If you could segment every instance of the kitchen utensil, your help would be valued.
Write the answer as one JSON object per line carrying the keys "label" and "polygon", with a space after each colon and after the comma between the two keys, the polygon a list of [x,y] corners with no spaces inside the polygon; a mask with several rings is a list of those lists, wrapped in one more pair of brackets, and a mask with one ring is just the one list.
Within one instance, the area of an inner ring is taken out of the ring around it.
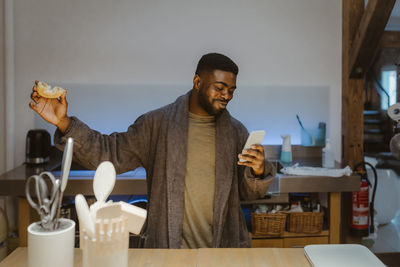
{"label": "kitchen utensil", "polygon": [[109,204],[106,206],[101,207],[97,210],[96,217],[96,221],[99,219],[105,220],[106,219],[110,220],[114,218],[117,218],[121,216],[125,216],[127,220],[127,224],[126,226],[128,231],[135,234],[139,234],[145,221],[147,216],[147,212],[146,210],[122,201],[118,202]]}
{"label": "kitchen utensil", "polygon": [[308,135],[310,136],[311,140],[311,144],[314,145],[315,145],[315,137],[309,132],[305,129],[297,113],[296,116],[296,117],[299,123],[299,124],[304,132]]}
{"label": "kitchen utensil", "polygon": [[71,165],[72,161],[73,149],[73,142],[74,142],[72,138],[68,138],[64,149],[61,168],[61,174],[59,182],[60,183],[58,193],[58,203],[56,212],[57,212],[55,219],[55,226],[57,227],[60,214],[61,206],[63,197],[63,193],[65,190],[68,180]]}
{"label": "kitchen utensil", "polygon": [[122,214],[126,216],[127,220],[127,224],[126,226],[128,231],[135,234],[139,234],[142,228],[147,216],[147,212],[146,210],[122,201],[120,202]]}
{"label": "kitchen utensil", "polygon": [[97,212],[96,213],[96,220],[98,219],[102,219],[102,220],[106,219],[110,219],[114,218],[119,217],[122,215],[121,205],[118,201],[117,203],[112,203],[102,207],[98,208]]}
{"label": "kitchen utensil", "polygon": [[[28,203],[39,213],[41,220],[41,225],[44,229],[49,230],[54,230],[54,217],[55,213],[52,212],[57,204],[58,188],[58,184],[54,176],[49,172],[43,172],[39,175],[34,175],[29,177],[26,182],[25,187],[25,192]],[[45,180],[49,180],[51,183],[51,189],[49,191]],[[33,201],[31,194],[32,189],[38,202]],[[31,189],[32,182],[34,182],[34,188]]]}
{"label": "kitchen utensil", "polygon": [[97,209],[105,205],[106,205],[106,200],[112,191],[114,187],[116,179],[116,172],[114,167],[112,163],[108,161],[105,161],[100,164],[96,170],[94,177],[93,184],[93,188],[95,196],[97,201],[92,205],[90,206],[90,210],[93,220],[96,218],[96,213]]}
{"label": "kitchen utensil", "polygon": [[94,237],[95,233],[95,229],[94,224],[92,218],[90,214],[89,208],[87,203],[86,200],[82,194],[78,194],[75,198],[75,206],[80,224],[80,228],[81,230],[85,230],[87,235],[92,238]]}

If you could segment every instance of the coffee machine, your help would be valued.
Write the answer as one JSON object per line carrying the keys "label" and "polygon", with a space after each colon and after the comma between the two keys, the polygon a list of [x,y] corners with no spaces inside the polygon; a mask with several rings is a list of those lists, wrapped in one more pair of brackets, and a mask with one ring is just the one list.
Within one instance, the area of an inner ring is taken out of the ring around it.
{"label": "coffee machine", "polygon": [[42,129],[34,129],[28,131],[26,139],[26,164],[42,164],[48,162],[50,158],[50,153],[51,141],[50,134],[46,130]]}

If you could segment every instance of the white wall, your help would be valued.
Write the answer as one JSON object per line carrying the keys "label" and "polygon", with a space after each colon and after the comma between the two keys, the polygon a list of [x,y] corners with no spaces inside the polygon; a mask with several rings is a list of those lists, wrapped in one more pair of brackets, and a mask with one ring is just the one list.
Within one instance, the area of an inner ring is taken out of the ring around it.
{"label": "white wall", "polygon": [[[396,1],[391,14],[385,28],[386,31],[399,31],[400,27],[400,2],[398,1]],[[367,5],[367,0],[366,3]]]}
{"label": "white wall", "polygon": [[[329,118],[329,87],[313,86],[241,86],[228,106],[229,110],[233,116],[243,122],[249,131],[254,130],[265,129],[267,133],[263,141],[264,144],[282,144],[281,134],[291,134],[291,140],[293,144],[300,144],[300,127],[296,119],[296,114],[303,118],[304,126],[316,129],[319,122],[326,122]],[[173,102],[176,98],[189,90],[190,85],[164,85],[100,84],[96,85],[90,84],[83,84],[57,83],[65,88],[68,88],[69,114],[77,116],[92,128],[104,133],[111,133],[115,131],[126,131],[127,127],[139,116],[145,112]],[[55,132],[55,127],[47,123],[39,116],[35,114],[35,127],[47,129],[50,133]]]}
{"label": "white wall", "polygon": [[[79,85],[95,90],[97,84],[102,91],[108,84],[110,89],[123,86],[134,88],[128,91],[126,96],[133,100],[130,107],[116,105],[121,114],[136,107],[135,96],[143,96],[143,90],[139,85],[152,86],[163,85],[162,88],[178,88],[167,93],[168,97],[175,98],[179,90],[190,89],[195,66],[200,56],[207,52],[214,51],[226,54],[239,64],[240,72],[238,78],[238,95],[236,100],[240,106],[240,95],[245,90],[267,96],[268,90],[278,89],[288,95],[277,101],[266,100],[265,125],[275,125],[282,120],[287,122],[277,132],[286,133],[288,126],[294,135],[300,132],[293,114],[280,113],[288,102],[293,110],[304,105],[305,101],[315,102],[316,109],[312,110],[313,104],[307,104],[307,109],[316,116],[302,118],[313,125],[317,124],[321,113],[328,126],[328,135],[333,141],[336,159],[340,160],[341,106],[341,1],[323,0],[258,0],[213,1],[143,0],[139,1],[119,0],[115,1],[101,0],[68,1],[56,0],[15,0],[15,38],[16,90],[15,94],[16,130],[16,165],[24,162],[25,136],[27,131],[37,125],[35,116],[28,106],[30,90],[35,79],[40,79],[59,84]],[[93,112],[92,108],[85,110],[85,103],[102,102],[107,100],[101,93],[87,99],[82,98],[88,93],[76,86],[69,94],[79,100],[78,116]],[[157,106],[166,102],[166,98],[154,96],[148,100]],[[323,99],[312,93],[316,88],[320,88]],[[290,92],[297,96],[291,99]],[[142,113],[148,110],[134,110]],[[298,110],[300,116],[304,110]]]}

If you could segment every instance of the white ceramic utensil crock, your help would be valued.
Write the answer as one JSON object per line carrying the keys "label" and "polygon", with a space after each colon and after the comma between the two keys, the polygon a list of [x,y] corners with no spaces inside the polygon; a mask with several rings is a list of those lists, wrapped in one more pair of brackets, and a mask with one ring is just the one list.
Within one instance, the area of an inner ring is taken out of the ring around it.
{"label": "white ceramic utensil crock", "polygon": [[61,218],[59,220],[59,227],[53,231],[47,231],[43,229],[39,222],[35,222],[28,226],[28,267],[73,267],[74,259],[74,249],[75,227],[75,222],[69,219]]}

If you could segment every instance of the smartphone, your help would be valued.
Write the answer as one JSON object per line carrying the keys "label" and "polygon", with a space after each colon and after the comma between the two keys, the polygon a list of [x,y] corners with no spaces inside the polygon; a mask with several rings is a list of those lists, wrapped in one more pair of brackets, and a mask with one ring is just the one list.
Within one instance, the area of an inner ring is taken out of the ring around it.
{"label": "smartphone", "polygon": [[[265,135],[265,130],[256,130],[258,131],[254,131],[250,132],[250,133],[247,139],[244,147],[242,151],[246,149],[250,149],[251,147],[251,145],[257,144],[261,144],[262,141]],[[241,159],[238,160],[241,162],[245,162],[245,160]]]}

